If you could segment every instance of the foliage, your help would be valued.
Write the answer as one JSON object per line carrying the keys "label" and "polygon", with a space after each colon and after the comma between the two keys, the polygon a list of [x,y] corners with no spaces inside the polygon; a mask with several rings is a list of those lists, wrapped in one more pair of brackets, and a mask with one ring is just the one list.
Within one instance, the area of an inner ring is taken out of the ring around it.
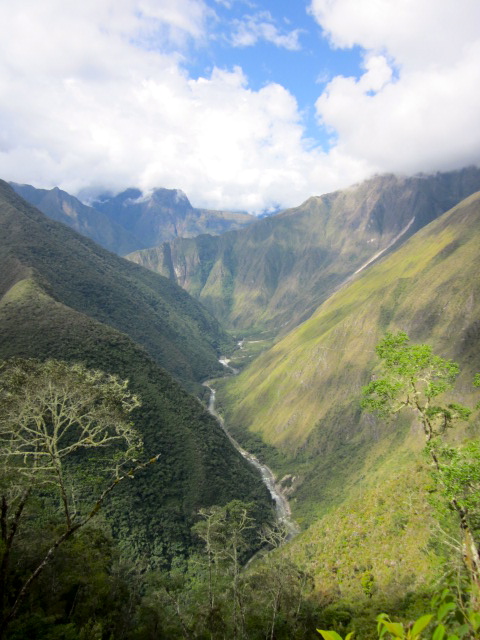
{"label": "foliage", "polygon": [[459,371],[458,364],[434,354],[430,345],[409,344],[409,336],[401,331],[395,334],[387,333],[377,346],[376,351],[382,362],[382,376],[371,381],[363,390],[364,397],[361,404],[365,410],[378,412],[381,416],[386,417],[406,407],[412,408],[418,415],[428,442],[434,437],[443,433],[459,419],[468,419],[471,413],[469,409],[457,403],[450,403],[444,406],[433,405],[436,398],[452,388]]}
{"label": "foliage", "polygon": [[[0,584],[2,594],[0,636],[16,616],[37,578],[52,561],[61,546],[96,516],[106,497],[124,477],[131,477],[146,464],[135,463],[134,459],[141,451],[141,439],[128,420],[129,414],[140,404],[138,398],[127,390],[128,382],[99,371],[90,371],[84,367],[51,360],[44,363],[32,360],[15,359],[0,364],[0,437],[2,462],[0,479],[1,499],[1,545]],[[13,586],[19,577],[12,578],[10,562],[30,502],[35,498],[43,502],[58,530],[41,554],[26,571],[17,588]],[[83,450],[103,453],[94,457],[95,471],[104,480],[111,477],[93,499],[84,500],[87,493],[74,458]],[[56,500],[62,506],[55,508]]]}
{"label": "foliage", "polygon": [[469,507],[478,508],[478,500],[471,497],[478,493],[480,468],[477,443],[472,443],[462,452],[449,448],[442,447],[438,437],[457,420],[468,420],[472,410],[457,403],[433,405],[433,401],[452,388],[459,369],[457,364],[434,355],[429,345],[409,345],[409,338],[404,331],[396,334],[387,333],[377,346],[376,351],[382,361],[382,377],[376,379],[364,388],[363,408],[372,411],[376,411],[385,416],[397,412],[406,406],[414,409],[423,428],[429,453],[437,479],[443,484],[443,491],[452,509],[457,513],[463,537],[463,559],[475,589],[480,592],[480,557],[479,548],[472,527]]}
{"label": "foliage", "polygon": [[223,507],[216,506],[202,511],[201,518],[193,529],[203,542],[202,552],[185,562],[177,561],[169,571],[153,575],[139,614],[139,627],[148,638],[148,630],[161,630],[165,637],[204,638],[220,639],[227,637],[235,638],[288,640],[312,637],[318,609],[309,599],[313,584],[309,575],[301,570],[293,563],[273,554],[250,556],[240,552],[249,545],[247,536],[252,532],[249,506],[239,501],[233,501]]}
{"label": "foliage", "polygon": [[[324,640],[343,640],[339,634],[337,632],[329,630],[316,630],[320,633]],[[352,631],[345,636],[345,640],[350,640],[353,638],[354,634]]]}

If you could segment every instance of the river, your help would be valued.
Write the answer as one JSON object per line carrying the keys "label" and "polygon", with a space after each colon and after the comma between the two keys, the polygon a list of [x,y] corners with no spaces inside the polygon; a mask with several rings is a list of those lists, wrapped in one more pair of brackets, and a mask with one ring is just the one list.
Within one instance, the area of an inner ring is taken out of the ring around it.
{"label": "river", "polygon": [[203,383],[210,391],[208,410],[217,420],[230,441],[233,445],[249,463],[255,467],[260,473],[263,481],[270,493],[275,504],[277,520],[278,523],[284,527],[287,533],[287,540],[292,539],[299,531],[299,527],[292,519],[290,505],[280,486],[275,482],[275,478],[273,473],[267,465],[263,464],[252,454],[243,449],[239,443],[233,438],[226,428],[223,418],[215,411],[215,403],[216,393],[214,388],[208,383]]}

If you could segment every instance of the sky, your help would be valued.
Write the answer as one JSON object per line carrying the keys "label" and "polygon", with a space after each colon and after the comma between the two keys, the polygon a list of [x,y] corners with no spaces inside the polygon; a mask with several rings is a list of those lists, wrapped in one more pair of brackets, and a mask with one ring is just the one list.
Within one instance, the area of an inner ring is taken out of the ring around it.
{"label": "sky", "polygon": [[195,207],[249,211],[256,214],[299,205],[308,197],[343,188],[379,173],[432,173],[480,163],[480,0],[81,0],[0,0],[0,178],[44,188],[59,187],[86,200],[106,191],[116,193],[134,185],[146,192],[157,187],[182,189]]}

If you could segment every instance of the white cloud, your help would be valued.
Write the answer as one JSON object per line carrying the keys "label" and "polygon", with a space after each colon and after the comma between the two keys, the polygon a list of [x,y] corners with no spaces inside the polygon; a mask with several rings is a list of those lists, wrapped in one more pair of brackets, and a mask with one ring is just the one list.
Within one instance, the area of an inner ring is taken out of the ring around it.
{"label": "white cloud", "polygon": [[285,33],[281,33],[275,24],[272,15],[267,11],[262,11],[252,15],[247,15],[241,20],[235,20],[235,30],[231,38],[232,46],[241,47],[254,46],[260,39],[282,48],[293,51],[301,49],[299,38],[301,31],[300,29],[295,29]]}
{"label": "white cloud", "polygon": [[429,171],[453,168],[480,161],[480,128],[477,121],[480,108],[480,30],[480,3],[476,0],[372,0],[312,0],[311,11],[336,47],[361,46],[365,52],[365,72],[359,79],[338,76],[332,79],[316,103],[319,120],[336,134],[338,152],[363,158],[380,171]]}
{"label": "white cloud", "polygon": [[[95,188],[122,189],[131,185],[146,189],[158,186],[184,189],[195,206],[238,208],[259,211],[277,205],[296,205],[314,192],[338,186],[339,180],[345,180],[341,159],[330,168],[330,159],[306,145],[295,98],[279,84],[271,84],[258,91],[251,90],[240,68],[227,71],[215,68],[209,76],[191,79],[180,64],[189,50],[177,48],[185,38],[205,39],[208,9],[204,3],[191,0],[91,0],[69,5],[66,12],[64,0],[20,0],[0,5],[0,22],[11,26],[0,42],[0,177],[47,187],[57,185],[72,193]],[[175,41],[175,52],[169,53]]]}
{"label": "white cloud", "polygon": [[[456,23],[451,0],[399,0],[395,3],[378,0],[315,0],[311,9],[336,46],[360,45],[365,51],[365,69],[360,79],[333,77],[316,103],[319,117],[331,131],[336,144],[326,154],[306,138],[296,99],[280,84],[269,84],[258,91],[252,90],[241,68],[217,69],[195,79],[187,73],[184,61],[215,35],[208,29],[217,17],[206,0],[85,0],[76,3],[63,0],[14,0],[0,3],[0,23],[7,26],[0,40],[0,178],[47,187],[57,185],[73,194],[83,189],[123,189],[129,186],[182,188],[195,206],[260,210],[276,206],[294,206],[309,196],[345,186],[378,171],[411,171],[448,168],[479,161],[480,46],[472,24],[478,25],[477,1],[462,0]],[[266,39],[295,33],[260,30],[256,37]]]}

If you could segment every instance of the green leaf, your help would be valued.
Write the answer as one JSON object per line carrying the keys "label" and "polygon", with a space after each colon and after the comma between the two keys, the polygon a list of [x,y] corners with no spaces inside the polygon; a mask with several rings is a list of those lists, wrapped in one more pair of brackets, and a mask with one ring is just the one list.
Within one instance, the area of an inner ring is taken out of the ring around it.
{"label": "green leaf", "polygon": [[337,633],[335,631],[321,630],[317,629],[318,634],[319,633],[323,636],[324,640],[342,640],[341,636]]}
{"label": "green leaf", "polygon": [[382,623],[387,630],[397,638],[404,638],[405,636],[403,625],[400,623],[396,623],[385,620],[383,620]]}
{"label": "green leaf", "polygon": [[445,633],[445,628],[443,624],[439,624],[435,630],[432,636],[432,640],[443,640]]}
{"label": "green leaf", "polygon": [[456,608],[456,607],[455,603],[451,602],[446,602],[439,607],[437,614],[437,620],[440,622],[448,613]]}
{"label": "green leaf", "polygon": [[412,636],[414,637],[419,636],[421,632],[425,629],[433,618],[433,614],[428,614],[419,618],[414,624],[412,630]]}
{"label": "green leaf", "polygon": [[470,629],[469,625],[465,623],[457,630],[458,635],[461,637],[462,637],[469,633]]}
{"label": "green leaf", "polygon": [[476,612],[472,611],[469,614],[469,620],[471,625],[476,632],[480,627],[480,614]]}

